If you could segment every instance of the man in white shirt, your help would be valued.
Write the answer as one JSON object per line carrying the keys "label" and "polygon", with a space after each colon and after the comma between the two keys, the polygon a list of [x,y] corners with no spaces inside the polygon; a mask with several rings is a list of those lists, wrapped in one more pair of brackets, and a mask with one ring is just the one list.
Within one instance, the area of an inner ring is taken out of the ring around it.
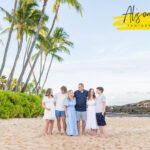
{"label": "man in white shirt", "polygon": [[61,120],[63,124],[64,135],[65,133],[66,135],[66,128],[65,113],[64,106],[64,102],[67,98],[67,88],[64,86],[63,86],[60,88],[61,92],[61,93],[56,94],[54,98],[55,99],[56,107],[56,111],[57,125],[59,133],[61,134]]}
{"label": "man in white shirt", "polygon": [[104,89],[102,88],[104,87],[98,87],[97,89],[97,93],[98,95],[96,99],[96,116],[97,124],[99,127],[101,136],[104,136],[105,132],[104,134],[104,126],[106,125],[105,116],[106,102],[106,98],[103,94]]}

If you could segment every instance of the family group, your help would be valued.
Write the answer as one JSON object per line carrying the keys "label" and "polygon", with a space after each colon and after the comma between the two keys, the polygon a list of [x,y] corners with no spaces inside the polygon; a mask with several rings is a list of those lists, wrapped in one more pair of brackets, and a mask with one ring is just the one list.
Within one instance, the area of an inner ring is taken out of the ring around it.
{"label": "family group", "polygon": [[[44,114],[43,118],[45,119],[45,135],[52,134],[55,119],[57,119],[57,125],[59,134],[63,134],[71,136],[75,136],[80,135],[80,122],[82,122],[82,134],[85,135],[86,133],[86,129],[90,129],[91,131],[91,135],[97,135],[98,131],[99,128],[100,132],[100,135],[103,136],[105,135],[104,127],[106,124],[105,118],[106,98],[103,93],[104,91],[103,87],[97,87],[96,91],[96,95],[94,89],[90,88],[89,91],[88,91],[84,89],[84,85],[83,83],[79,83],[77,91],[73,92],[73,90],[71,90],[67,91],[67,89],[64,85],[60,88],[61,92],[56,94],[57,95],[53,96],[53,91],[51,88],[47,89],[47,90],[42,102],[42,106],[44,109]],[[61,133],[61,128],[63,128],[63,133]]]}

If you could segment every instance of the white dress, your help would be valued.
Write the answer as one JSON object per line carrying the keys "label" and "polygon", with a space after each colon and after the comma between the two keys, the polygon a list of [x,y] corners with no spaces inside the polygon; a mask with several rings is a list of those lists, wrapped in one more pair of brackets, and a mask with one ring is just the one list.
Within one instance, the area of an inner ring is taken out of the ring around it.
{"label": "white dress", "polygon": [[50,110],[45,109],[44,112],[44,113],[43,119],[51,120],[55,120],[55,109],[54,102],[54,98],[49,98],[45,96],[43,99],[43,102],[45,102],[46,107],[50,108]]}
{"label": "white dress", "polygon": [[96,118],[96,100],[88,100],[87,103],[88,106],[87,111],[87,117],[86,128],[89,129],[97,129],[98,128]]}

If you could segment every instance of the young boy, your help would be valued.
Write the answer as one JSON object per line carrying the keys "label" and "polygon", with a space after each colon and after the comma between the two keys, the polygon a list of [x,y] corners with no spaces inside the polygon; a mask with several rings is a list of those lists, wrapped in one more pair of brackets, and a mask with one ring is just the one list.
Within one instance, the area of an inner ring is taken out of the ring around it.
{"label": "young boy", "polygon": [[97,87],[97,93],[98,95],[96,99],[96,116],[97,124],[99,127],[100,131],[100,135],[102,138],[105,134],[104,129],[105,124],[106,126],[105,115],[106,102],[106,98],[103,94],[103,90],[104,91],[103,87]]}
{"label": "young boy", "polygon": [[55,95],[54,99],[56,104],[56,111],[57,125],[59,133],[62,134],[61,131],[61,123],[62,121],[63,131],[64,129],[64,134],[66,134],[66,123],[65,116],[64,103],[67,98],[67,87],[65,86],[63,86],[60,88],[61,92]]}

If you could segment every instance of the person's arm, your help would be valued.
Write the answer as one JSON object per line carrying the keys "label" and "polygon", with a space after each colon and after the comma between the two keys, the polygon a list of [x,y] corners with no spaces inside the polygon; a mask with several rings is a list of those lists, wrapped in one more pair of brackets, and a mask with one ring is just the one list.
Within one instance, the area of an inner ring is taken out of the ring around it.
{"label": "person's arm", "polygon": [[106,101],[103,101],[102,104],[103,106],[102,111],[102,115],[104,115],[106,107]]}
{"label": "person's arm", "polygon": [[102,115],[104,115],[106,107],[106,97],[104,95],[102,105],[103,105],[102,110]]}
{"label": "person's arm", "polygon": [[54,97],[54,104],[56,107],[56,105],[57,93]]}
{"label": "person's arm", "polygon": [[44,109],[51,110],[50,108],[46,107],[44,100],[42,103],[42,106]]}
{"label": "person's arm", "polygon": [[74,103],[76,106],[76,98],[74,98]]}
{"label": "person's arm", "polygon": [[68,100],[65,100],[64,104],[65,114],[67,118],[68,116],[67,108],[68,104]]}
{"label": "person's arm", "polygon": [[74,93],[74,98],[76,98],[76,90]]}
{"label": "person's arm", "polygon": [[67,108],[66,104],[65,106],[64,104],[65,113],[66,117],[68,117]]}

